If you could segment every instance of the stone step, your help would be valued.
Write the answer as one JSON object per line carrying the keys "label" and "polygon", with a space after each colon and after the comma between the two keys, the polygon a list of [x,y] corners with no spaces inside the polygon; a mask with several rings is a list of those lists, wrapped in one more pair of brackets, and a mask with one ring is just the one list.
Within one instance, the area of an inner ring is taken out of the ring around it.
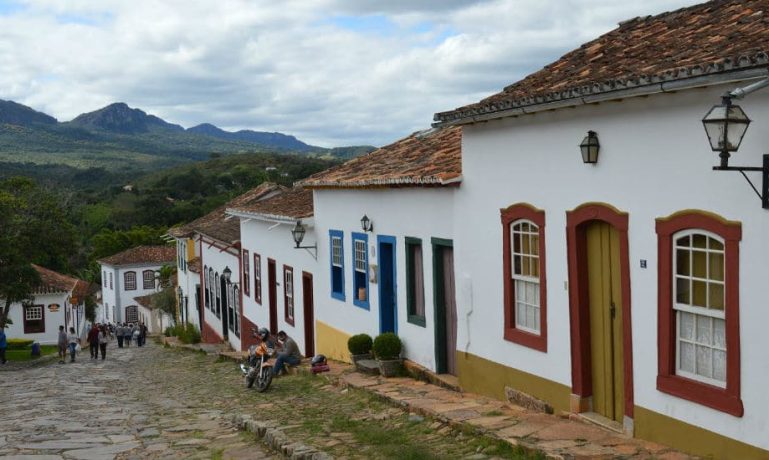
{"label": "stone step", "polygon": [[371,360],[365,359],[363,360],[359,360],[356,365],[357,369],[362,372],[367,374],[376,375],[380,373],[378,364],[376,360]]}

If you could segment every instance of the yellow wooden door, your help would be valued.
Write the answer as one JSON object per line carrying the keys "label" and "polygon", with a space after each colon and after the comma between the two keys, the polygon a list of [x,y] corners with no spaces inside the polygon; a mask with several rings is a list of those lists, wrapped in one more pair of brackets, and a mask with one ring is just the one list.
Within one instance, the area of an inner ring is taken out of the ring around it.
{"label": "yellow wooden door", "polygon": [[592,222],[587,229],[587,245],[590,315],[591,361],[592,365],[593,411],[615,421],[622,422],[624,411],[624,389],[623,378],[624,374],[620,261],[619,234],[612,226],[604,222]]}

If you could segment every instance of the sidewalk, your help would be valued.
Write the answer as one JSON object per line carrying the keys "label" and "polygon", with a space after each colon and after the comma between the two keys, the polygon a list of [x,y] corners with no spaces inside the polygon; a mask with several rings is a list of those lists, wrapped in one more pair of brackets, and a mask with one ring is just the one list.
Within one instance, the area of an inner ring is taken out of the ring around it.
{"label": "sidewalk", "polygon": [[353,372],[352,366],[334,362],[329,377],[341,384],[373,393],[411,412],[430,417],[445,423],[508,442],[532,452],[543,452],[548,459],[602,459],[619,458],[636,460],[654,458],[660,460],[679,460],[695,458],[665,446],[615,433],[585,422],[534,412],[509,403],[469,393],[460,393],[410,378],[386,378]]}

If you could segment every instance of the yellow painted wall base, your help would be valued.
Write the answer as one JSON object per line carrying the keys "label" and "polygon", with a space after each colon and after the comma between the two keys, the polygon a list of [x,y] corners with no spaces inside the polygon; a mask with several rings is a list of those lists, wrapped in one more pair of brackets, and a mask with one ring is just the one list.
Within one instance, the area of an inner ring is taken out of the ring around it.
{"label": "yellow painted wall base", "polygon": [[316,338],[316,352],[324,355],[328,358],[345,362],[351,362],[347,344],[348,340],[351,335],[320,321],[316,320],[315,324]]}
{"label": "yellow painted wall base", "polygon": [[556,412],[569,411],[571,391],[570,387],[470,354],[458,351],[456,357],[460,386],[466,391],[481,394],[503,400],[505,399],[505,385],[544,401],[553,406]]}
{"label": "yellow painted wall base", "polygon": [[640,407],[635,406],[634,412],[635,432],[636,437],[664,444],[679,450],[714,460],[727,459],[754,460],[764,460],[769,459],[769,451],[761,449],[721,435]]}

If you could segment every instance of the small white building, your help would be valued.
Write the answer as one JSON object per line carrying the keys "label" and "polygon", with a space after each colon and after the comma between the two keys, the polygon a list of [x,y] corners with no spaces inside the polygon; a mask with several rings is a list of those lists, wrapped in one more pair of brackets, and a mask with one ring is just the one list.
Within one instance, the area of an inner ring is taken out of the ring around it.
{"label": "small white building", "polygon": [[139,321],[147,326],[147,330],[148,334],[162,334],[166,328],[174,324],[175,322],[172,316],[156,307],[153,303],[153,298],[156,294],[134,297],[134,301],[138,307],[138,311]]}
{"label": "small white building", "polygon": [[79,335],[85,326],[84,309],[84,299],[88,292],[88,283],[84,281],[33,264],[34,269],[38,272],[41,282],[33,293],[33,300],[29,305],[12,304],[9,313],[9,318],[12,323],[8,325],[6,332],[7,338],[18,338],[31,339],[41,344],[54,345],[58,342],[59,326],[64,326],[67,331],[73,326]]}
{"label": "small white building", "polygon": [[[769,213],[739,173],[713,170],[720,160],[709,144],[701,120],[726,93],[756,82],[769,83],[769,28],[765,17],[769,0],[711,2],[652,17],[636,18],[569,53],[543,69],[470,106],[435,115],[439,126],[463,126],[463,186],[456,192],[453,224],[456,251],[458,331],[456,357],[461,385],[468,390],[504,398],[507,388],[528,394],[562,411],[596,420],[632,434],[710,458],[769,459],[769,382],[767,284],[769,277]],[[760,166],[769,140],[769,89],[734,99],[754,121],[728,166]],[[580,144],[600,146],[598,158],[582,157]],[[762,175],[746,172],[754,182]],[[316,202],[317,216],[325,209]]]}
{"label": "small white building", "polygon": [[159,290],[158,272],[163,266],[175,265],[175,248],[171,246],[138,246],[99,260],[101,268],[102,284],[102,304],[103,312],[98,316],[108,322],[120,322],[135,323],[139,321],[138,306],[134,298],[152,294]]}
{"label": "small white building", "polygon": [[[295,188],[281,191],[269,198],[249,203],[228,207],[227,214],[239,218],[241,239],[241,267],[240,284],[242,288],[243,310],[244,350],[253,342],[251,328],[266,327],[274,334],[282,330],[292,337],[306,356],[313,356],[315,352],[315,332],[314,277],[318,267],[316,239],[313,222],[313,192],[307,189]],[[300,244],[296,245],[292,232],[298,224],[304,233]]]}
{"label": "small white building", "polygon": [[437,373],[454,374],[457,327],[453,254],[454,223],[453,200],[462,178],[461,157],[461,131],[458,127],[418,132],[387,146],[305,179],[298,184],[314,190],[314,228],[318,243],[318,267],[315,278],[316,331],[318,352],[340,360],[350,360],[346,342],[352,334],[366,333],[374,337],[383,332],[396,332],[403,342],[403,356]]}

